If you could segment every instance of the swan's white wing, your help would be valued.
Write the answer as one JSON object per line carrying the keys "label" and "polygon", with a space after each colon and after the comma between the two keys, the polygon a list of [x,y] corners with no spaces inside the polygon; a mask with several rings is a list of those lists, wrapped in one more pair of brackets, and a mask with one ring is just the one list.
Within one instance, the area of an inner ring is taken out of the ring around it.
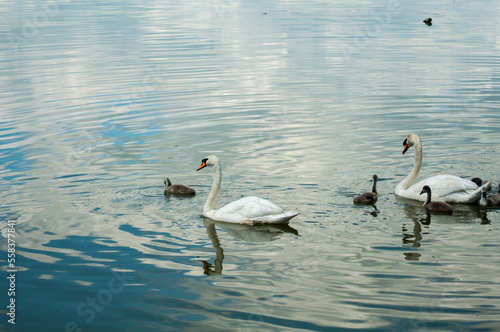
{"label": "swan's white wing", "polygon": [[253,222],[257,224],[258,223],[264,224],[267,223],[273,223],[271,224],[280,223],[288,223],[288,221],[299,214],[300,212],[292,210],[288,211],[286,211],[280,214],[268,215],[261,217],[253,219]]}
{"label": "swan's white wing", "polygon": [[299,212],[293,211],[288,211],[286,212],[274,203],[268,200],[256,197],[245,197],[231,203],[215,211],[211,218],[228,222],[249,223],[287,223],[292,218],[299,214]]}
{"label": "swan's white wing", "polygon": [[431,177],[421,181],[411,186],[400,196],[421,201],[425,201],[427,195],[420,195],[423,186],[427,185],[431,188],[433,201],[442,201],[454,203],[471,203],[478,200],[480,198],[481,192],[480,188],[474,182],[452,175],[444,174]]}
{"label": "swan's white wing", "polygon": [[251,220],[268,215],[271,215],[283,213],[283,210],[275,204],[268,200],[256,197],[245,197],[228,204],[217,210],[215,214],[216,217],[228,220]]}

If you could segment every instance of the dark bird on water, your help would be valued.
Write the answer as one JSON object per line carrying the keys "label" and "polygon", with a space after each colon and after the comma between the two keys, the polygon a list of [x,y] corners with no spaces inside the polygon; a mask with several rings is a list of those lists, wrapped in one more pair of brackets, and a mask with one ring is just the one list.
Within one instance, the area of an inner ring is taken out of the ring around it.
{"label": "dark bird on water", "polygon": [[165,193],[173,194],[178,195],[193,195],[195,194],[195,190],[191,188],[184,185],[176,184],[177,185],[172,185],[168,177],[167,179],[167,176],[164,180],[165,186]]}
{"label": "dark bird on water", "polygon": [[376,190],[376,184],[378,180],[378,176],[376,174],[372,176],[373,180],[373,183],[371,192],[367,192],[360,195],[354,198],[354,203],[357,204],[373,204],[377,201],[378,197],[378,194]]}
{"label": "dark bird on water", "polygon": [[488,207],[488,206],[492,207],[496,207],[500,206],[500,194],[490,195],[492,196],[487,197],[487,189],[483,187],[482,190],[482,195],[479,202],[481,206],[483,206]]}
{"label": "dark bird on water", "polygon": [[434,212],[446,214],[452,214],[453,212],[453,207],[450,205],[444,202],[437,202],[439,201],[432,202],[431,199],[432,194],[431,192],[431,188],[427,185],[425,185],[422,190],[420,194],[421,195],[425,193],[427,193],[427,198],[423,206],[428,210],[432,212]]}

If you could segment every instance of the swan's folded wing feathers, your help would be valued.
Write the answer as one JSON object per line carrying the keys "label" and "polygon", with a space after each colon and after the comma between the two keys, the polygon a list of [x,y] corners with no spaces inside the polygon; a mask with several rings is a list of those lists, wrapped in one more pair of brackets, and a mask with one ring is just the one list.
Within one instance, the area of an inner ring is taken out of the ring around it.
{"label": "swan's folded wing feathers", "polygon": [[442,175],[437,175],[423,180],[411,186],[408,190],[419,193],[425,185],[428,185],[432,191],[433,197],[444,197],[455,193],[462,192],[464,193],[476,190],[477,189],[477,185],[471,181],[452,175],[444,174]]}
{"label": "swan's folded wing feathers", "polygon": [[447,196],[451,194],[456,194],[461,192],[466,193],[470,191],[477,189],[477,185],[471,181],[466,179],[461,178],[457,176],[444,174],[446,175],[439,175],[431,177],[427,179],[425,184],[429,186],[432,190],[433,196],[439,197],[443,197]]}
{"label": "swan's folded wing feathers", "polygon": [[251,220],[262,217],[268,215],[272,215],[279,214],[283,213],[283,210],[275,204],[268,200],[256,197],[245,197],[230,203],[221,208],[216,211],[216,216],[224,219],[228,219]]}
{"label": "swan's folded wing feathers", "polygon": [[253,219],[253,223],[256,224],[263,223],[261,224],[270,223],[288,223],[290,219],[291,219],[299,214],[300,214],[300,212],[292,210],[291,210],[281,213],[282,214],[277,214],[269,215]]}

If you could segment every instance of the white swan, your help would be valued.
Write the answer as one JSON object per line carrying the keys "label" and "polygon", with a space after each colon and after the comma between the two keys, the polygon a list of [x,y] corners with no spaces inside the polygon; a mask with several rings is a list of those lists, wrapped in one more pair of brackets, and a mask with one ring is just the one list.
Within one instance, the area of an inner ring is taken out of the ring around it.
{"label": "white swan", "polygon": [[256,197],[245,197],[228,204],[218,209],[214,209],[216,199],[221,187],[222,175],[219,159],[215,155],[210,155],[203,159],[201,164],[198,168],[197,171],[207,166],[214,166],[214,180],[206,202],[203,209],[203,215],[208,218],[215,220],[236,223],[255,224],[262,223],[267,224],[288,223],[289,220],[300,213],[296,211],[285,211],[275,204],[268,200]]}
{"label": "white swan", "polygon": [[418,175],[421,168],[422,160],[422,145],[419,136],[415,134],[408,135],[403,144],[404,148],[402,152],[404,154],[411,146],[415,146],[415,161],[413,169],[407,177],[396,186],[395,193],[396,195],[410,199],[421,201],[425,201],[425,196],[421,196],[420,194],[424,186],[427,185],[432,188],[433,197],[437,201],[441,201],[453,203],[475,203],[481,198],[481,188],[488,185],[489,181],[485,183],[482,187],[469,180],[452,175],[444,174],[431,177],[410,186]]}

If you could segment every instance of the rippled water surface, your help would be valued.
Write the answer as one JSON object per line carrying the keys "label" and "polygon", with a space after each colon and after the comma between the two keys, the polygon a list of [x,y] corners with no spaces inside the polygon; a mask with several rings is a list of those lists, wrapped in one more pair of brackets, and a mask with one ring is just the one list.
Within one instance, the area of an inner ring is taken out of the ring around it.
{"label": "rippled water surface", "polygon": [[[15,222],[16,277],[15,296],[8,296],[9,282],[4,276],[0,283],[2,298],[0,329],[26,331],[85,331],[354,330],[394,330],[487,331],[500,329],[500,210],[455,204],[453,216],[427,214],[421,203],[395,198],[394,188],[412,169],[414,149],[402,156],[402,142],[409,133],[418,133],[423,140],[424,160],[420,178],[441,173],[492,180],[494,194],[500,180],[498,169],[500,132],[500,4],[496,1],[359,1],[343,2],[247,1],[112,1],[16,1],[0,7],[3,41],[0,45],[0,123],[1,259],[4,275],[8,275],[8,221]],[[207,154],[219,155],[224,177],[217,207],[249,194],[267,198],[283,207],[302,212],[285,227],[222,224],[202,217],[202,209],[214,176],[211,168],[195,171]],[[352,197],[371,188],[371,176],[379,175],[377,206],[354,206]],[[164,176],[198,190],[195,197],[164,196]],[[16,325],[9,324],[6,307],[12,297],[16,302]],[[431,16],[432,27],[421,22]]]}

